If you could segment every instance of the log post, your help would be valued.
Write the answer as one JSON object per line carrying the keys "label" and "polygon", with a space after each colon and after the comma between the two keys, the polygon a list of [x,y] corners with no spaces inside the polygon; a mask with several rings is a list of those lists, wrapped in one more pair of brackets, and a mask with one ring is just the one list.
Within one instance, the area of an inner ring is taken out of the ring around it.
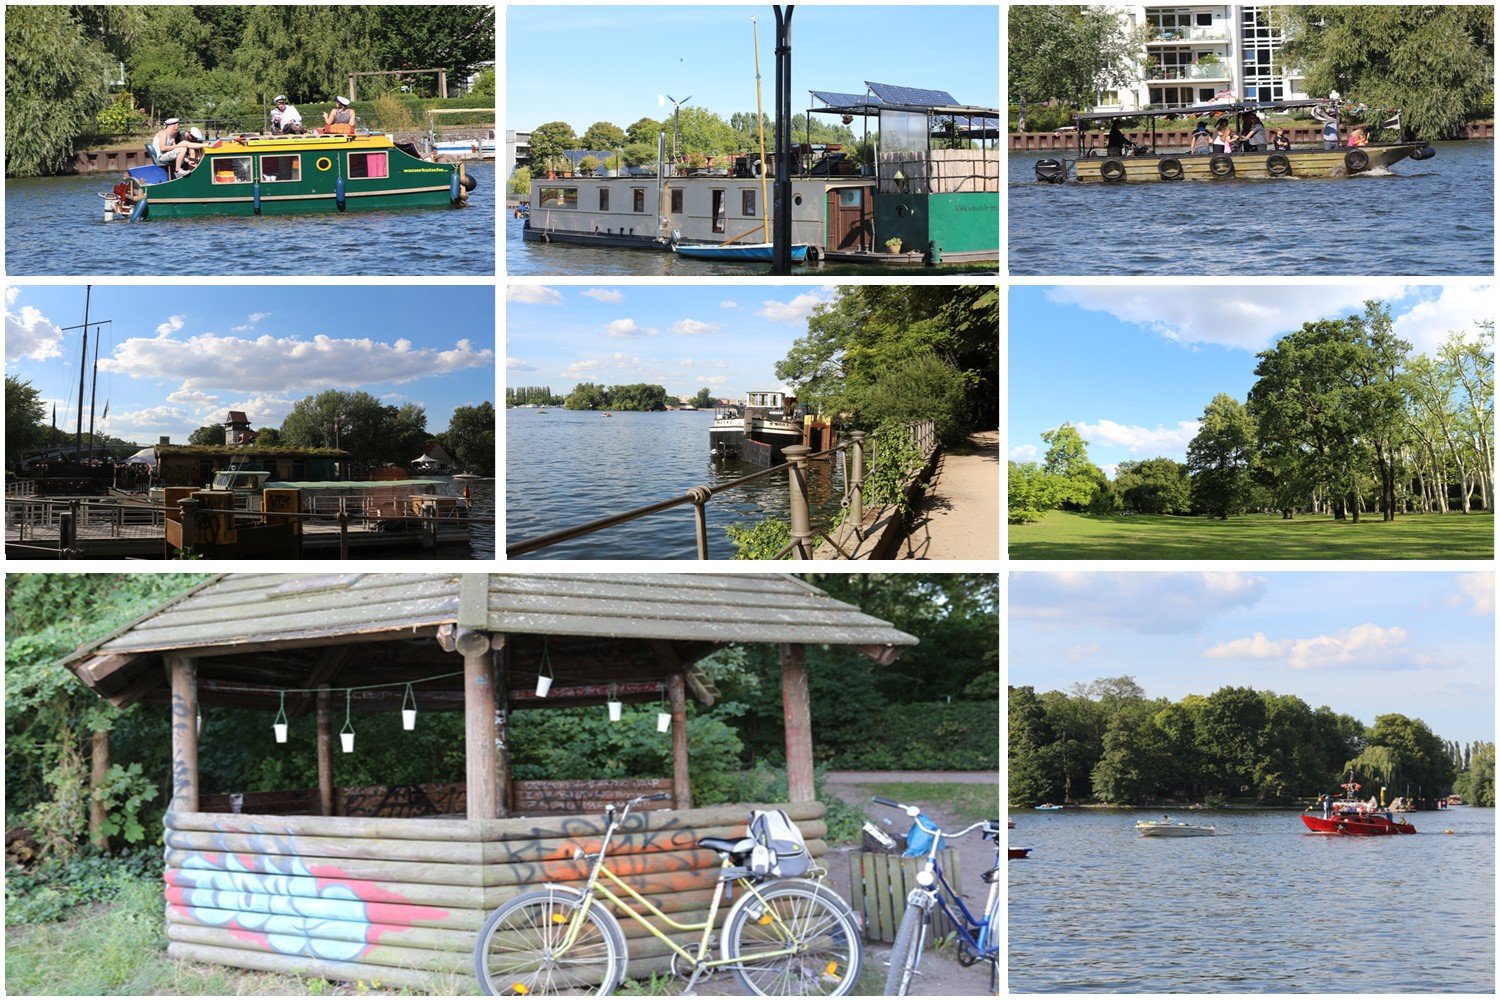
{"label": "log post", "polygon": [[332,739],[331,720],[331,693],[328,685],[320,685],[317,692],[316,713],[317,738],[316,744],[320,808],[321,816],[334,816],[333,803],[333,783],[331,743]]}
{"label": "log post", "polygon": [[191,657],[174,655],[167,658],[171,689],[172,753],[173,796],[170,809],[175,812],[197,812],[199,803],[198,734],[197,725],[198,708],[196,662]]}
{"label": "log post", "polygon": [[492,686],[495,697],[495,709],[494,713],[495,735],[493,753],[495,758],[497,797],[496,802],[498,818],[508,818],[511,804],[511,786],[508,715],[508,682],[510,649],[505,636],[496,635],[491,638]]}
{"label": "log post", "polygon": [[498,807],[498,775],[496,745],[496,700],[492,672],[492,656],[488,649],[477,651],[475,637],[480,633],[469,633],[466,644],[461,640],[460,647],[464,652],[464,683],[466,746],[467,818],[471,820],[496,818]]}
{"label": "log post", "polygon": [[781,644],[782,686],[788,780],[788,800],[793,803],[815,801],[816,795],[814,783],[809,694],[805,645],[798,643]]}
{"label": "log post", "polygon": [[689,762],[688,740],[686,726],[686,703],[684,678],[680,672],[673,672],[666,678],[672,723],[673,796],[675,809],[693,809]]}
{"label": "log post", "polygon": [[89,835],[91,843],[99,849],[108,852],[108,838],[100,832],[107,817],[103,803],[97,797],[97,792],[107,779],[110,762],[109,732],[104,730],[97,730],[92,733],[91,789],[89,823]]}

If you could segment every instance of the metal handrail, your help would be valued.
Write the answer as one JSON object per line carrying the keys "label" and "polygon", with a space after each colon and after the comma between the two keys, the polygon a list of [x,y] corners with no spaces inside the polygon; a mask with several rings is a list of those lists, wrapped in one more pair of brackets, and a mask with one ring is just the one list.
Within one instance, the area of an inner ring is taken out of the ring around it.
{"label": "metal handrail", "polygon": [[[714,496],[770,475],[787,472],[794,500],[789,518],[793,523],[793,540],[777,554],[776,559],[796,548],[804,559],[812,555],[805,544],[813,532],[829,541],[846,558],[850,558],[824,530],[799,523],[808,509],[806,485],[799,469],[808,461],[828,457],[853,449],[855,474],[846,480],[843,504],[848,504],[856,519],[862,516],[860,493],[865,477],[863,444],[879,437],[874,433],[854,431],[849,439],[816,453],[799,454],[797,445],[783,451],[796,453],[795,459],[716,486],[692,486],[682,495],[522,540],[506,547],[506,558],[512,558],[585,536],[657,513],[689,504],[694,504],[698,559],[707,560],[706,505]],[[927,456],[934,443],[934,429],[932,420],[920,420],[901,426],[908,438]]]}

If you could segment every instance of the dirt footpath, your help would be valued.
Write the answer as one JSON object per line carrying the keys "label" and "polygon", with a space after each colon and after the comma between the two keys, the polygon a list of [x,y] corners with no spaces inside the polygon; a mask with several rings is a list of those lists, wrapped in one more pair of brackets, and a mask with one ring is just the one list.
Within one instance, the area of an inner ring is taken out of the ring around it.
{"label": "dirt footpath", "polygon": [[999,431],[986,431],[969,436],[969,449],[958,452],[945,452],[940,458],[928,494],[917,502],[912,513],[909,531],[895,556],[899,559],[999,559],[999,541],[1000,499]]}

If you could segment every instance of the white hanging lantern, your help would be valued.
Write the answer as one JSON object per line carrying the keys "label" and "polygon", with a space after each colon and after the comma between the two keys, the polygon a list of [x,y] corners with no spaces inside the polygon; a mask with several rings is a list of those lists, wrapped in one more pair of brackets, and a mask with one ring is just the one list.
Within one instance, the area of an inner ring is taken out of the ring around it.
{"label": "white hanging lantern", "polygon": [[415,727],[417,708],[412,685],[408,682],[403,696],[402,717],[403,729],[407,731],[413,731]]}
{"label": "white hanging lantern", "polygon": [[539,668],[536,686],[536,695],[540,698],[546,698],[554,681],[547,650],[547,641],[545,638],[541,664]]}
{"label": "white hanging lantern", "polygon": [[618,689],[616,685],[611,685],[607,703],[610,721],[615,722],[621,721],[622,715],[623,703],[619,700]]}
{"label": "white hanging lantern", "polygon": [[662,688],[662,703],[657,716],[657,731],[661,733],[666,733],[670,731],[672,723],[672,715],[667,706],[665,696],[665,688]]}
{"label": "white hanging lantern", "polygon": [[275,736],[275,741],[279,744],[286,744],[288,735],[288,723],[284,708],[285,692],[282,691],[280,697],[280,705],[277,717],[273,723],[273,729]]}
{"label": "white hanging lantern", "polygon": [[353,753],[355,734],[352,726],[351,716],[352,712],[352,689],[346,689],[346,721],[340,733],[342,749],[343,753]]}

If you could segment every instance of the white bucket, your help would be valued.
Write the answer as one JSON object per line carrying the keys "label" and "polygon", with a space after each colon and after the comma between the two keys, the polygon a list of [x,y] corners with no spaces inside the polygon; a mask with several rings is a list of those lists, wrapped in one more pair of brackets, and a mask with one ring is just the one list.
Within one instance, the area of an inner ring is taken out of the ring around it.
{"label": "white bucket", "polygon": [[275,735],[275,739],[278,744],[283,744],[287,742],[288,732],[288,723],[273,723],[273,727]]}
{"label": "white bucket", "polygon": [[611,701],[607,703],[609,712],[609,717],[611,722],[621,722],[623,703],[618,701]]}
{"label": "white bucket", "polygon": [[670,730],[672,722],[672,715],[667,712],[659,712],[657,718],[657,728],[659,732],[665,733]]}
{"label": "white bucket", "polygon": [[340,734],[343,753],[352,753],[354,746],[355,733],[350,732]]}
{"label": "white bucket", "polygon": [[415,726],[417,711],[416,709],[402,709],[403,728],[408,731],[414,730]]}
{"label": "white bucket", "polygon": [[538,698],[546,698],[553,682],[553,678],[549,676],[538,676],[536,687],[536,694]]}

